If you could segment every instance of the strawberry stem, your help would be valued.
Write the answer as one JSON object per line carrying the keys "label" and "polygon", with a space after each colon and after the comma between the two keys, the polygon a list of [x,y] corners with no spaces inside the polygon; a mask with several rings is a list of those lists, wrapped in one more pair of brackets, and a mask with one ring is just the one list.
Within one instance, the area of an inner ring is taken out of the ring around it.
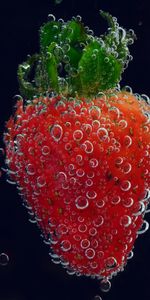
{"label": "strawberry stem", "polygon": [[[52,20],[43,25],[40,30],[40,49],[39,54],[28,58],[27,61],[20,65],[18,69],[18,76],[21,93],[27,98],[47,92],[55,91],[60,94],[72,96],[76,95],[92,97],[101,91],[115,88],[121,79],[121,75],[127,66],[132,57],[129,52],[128,45],[133,43],[135,36],[133,30],[126,31],[117,23],[117,19],[113,17],[108,13],[100,11],[101,16],[106,19],[109,25],[108,33],[98,37],[94,36],[92,31],[88,28],[84,26],[79,16],[73,17],[71,21],[66,22]],[[35,75],[32,81],[29,79],[35,66]]]}

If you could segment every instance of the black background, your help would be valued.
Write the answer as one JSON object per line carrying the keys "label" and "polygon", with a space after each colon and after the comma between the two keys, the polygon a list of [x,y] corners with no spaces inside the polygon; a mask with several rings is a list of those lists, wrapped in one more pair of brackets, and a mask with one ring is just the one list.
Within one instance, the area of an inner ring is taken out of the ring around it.
{"label": "black background", "polygon": [[[112,280],[112,290],[108,293],[102,294],[99,289],[99,283],[95,280],[79,277],[67,275],[64,269],[57,265],[52,264],[48,253],[48,246],[45,245],[40,237],[40,233],[36,226],[28,222],[28,214],[23,206],[14,186],[8,184],[4,175],[0,179],[0,253],[4,252],[8,254],[10,260],[7,266],[0,266],[0,300],[58,300],[62,299],[67,300],[94,300],[95,294],[100,294],[103,300],[150,300],[150,286],[149,282],[150,274],[150,234],[149,230],[145,235],[139,237],[136,241],[133,259],[128,264],[124,271]],[[1,138],[1,146],[3,146],[2,141],[2,134],[5,122],[9,117],[15,102],[13,96],[19,93],[16,73],[18,64],[25,60],[28,53],[32,54],[38,50],[38,30],[40,26],[46,20],[49,13],[53,14],[58,18],[63,18],[66,20],[77,14],[81,15],[85,24],[92,28],[97,35],[102,33],[106,28],[106,23],[99,16],[99,8],[109,12],[118,18],[119,24],[128,29],[133,28],[137,35],[137,40],[131,48],[131,52],[134,58],[125,72],[121,85],[130,85],[134,92],[150,95],[150,7],[149,0],[129,0],[123,1],[109,0],[63,0],[58,6],[51,0],[36,1],[32,0],[21,1],[15,0],[1,1],[0,8],[0,41],[1,45],[0,66],[1,82],[0,93],[0,116]]]}

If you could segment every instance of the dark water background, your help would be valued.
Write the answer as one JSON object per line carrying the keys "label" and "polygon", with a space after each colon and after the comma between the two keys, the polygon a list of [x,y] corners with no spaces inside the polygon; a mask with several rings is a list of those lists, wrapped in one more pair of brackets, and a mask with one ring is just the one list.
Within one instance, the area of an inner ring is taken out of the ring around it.
{"label": "dark water background", "polygon": [[[65,271],[59,266],[51,263],[48,253],[48,248],[41,239],[39,231],[36,226],[28,222],[28,216],[14,187],[5,182],[5,177],[0,178],[0,253],[4,252],[8,254],[10,260],[7,266],[0,266],[0,300],[93,300],[95,295],[100,293],[103,300],[150,300],[150,230],[136,241],[134,258],[129,262],[124,272],[119,274],[112,281],[112,290],[107,294],[102,295],[97,281],[85,278],[67,275]],[[38,30],[40,26],[47,18],[48,13],[52,13],[58,18],[63,18],[66,20],[73,16],[78,14],[82,16],[84,23],[93,29],[97,35],[102,33],[106,28],[106,23],[99,16],[99,8],[109,12],[118,18],[119,24],[128,29],[132,27],[135,31],[138,39],[131,48],[131,52],[134,58],[125,73],[122,81],[122,85],[130,85],[133,89],[133,91],[150,95],[150,7],[149,0],[129,0],[123,1],[109,0],[63,0],[58,6],[52,0],[34,1],[36,0],[17,1],[3,0],[0,4],[0,40],[1,44],[0,67],[1,82],[0,93],[1,102],[0,109],[0,120],[1,134],[4,129],[4,123],[8,118],[12,111],[12,107],[14,104],[13,96],[19,92],[16,74],[18,64],[25,60],[28,53],[32,54],[38,50]],[[147,215],[147,220],[150,219]]]}

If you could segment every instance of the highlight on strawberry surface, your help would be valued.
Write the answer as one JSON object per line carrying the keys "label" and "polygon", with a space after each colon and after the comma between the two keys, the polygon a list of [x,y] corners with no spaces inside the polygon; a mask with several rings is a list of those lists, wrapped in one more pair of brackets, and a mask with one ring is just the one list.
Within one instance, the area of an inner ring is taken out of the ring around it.
{"label": "highlight on strawberry surface", "polygon": [[101,10],[100,15],[107,20],[109,25],[108,32],[98,38],[88,27],[84,25],[80,16],[74,17],[66,22],[61,19],[57,21],[53,15],[49,15],[49,20],[40,28],[40,48],[39,53],[27,57],[26,61],[19,66],[18,74],[21,96],[17,96],[16,111],[7,122],[4,137],[8,182],[15,184],[22,199],[33,218],[30,222],[35,222],[40,227],[45,242],[49,245],[51,258],[54,263],[59,263],[66,269],[68,274],[86,275],[101,280],[100,286],[102,291],[107,292],[111,286],[111,278],[124,269],[129,259],[133,257],[133,249],[136,238],[142,233],[146,232],[149,226],[144,217],[149,210],[150,188],[150,101],[147,95],[133,94],[131,87],[120,88],[121,76],[132,57],[127,46],[133,43],[135,36],[133,30],[127,31],[118,25],[116,18]]}

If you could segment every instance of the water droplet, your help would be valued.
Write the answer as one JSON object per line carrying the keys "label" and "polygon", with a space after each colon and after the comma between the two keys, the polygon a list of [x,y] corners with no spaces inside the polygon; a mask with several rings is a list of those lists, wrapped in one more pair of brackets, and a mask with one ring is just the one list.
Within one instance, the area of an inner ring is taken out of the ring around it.
{"label": "water droplet", "polygon": [[121,217],[120,220],[120,224],[121,226],[128,227],[131,223],[132,221],[130,216],[126,215],[125,215]]}
{"label": "water droplet", "polygon": [[122,181],[121,185],[121,189],[124,191],[128,191],[131,187],[131,185],[130,181],[126,180]]}
{"label": "water droplet", "polygon": [[61,243],[61,249],[65,252],[69,251],[71,248],[71,244],[69,240],[63,240]]}
{"label": "water droplet", "polygon": [[82,240],[81,240],[80,244],[82,249],[85,249],[89,247],[90,245],[90,241],[88,239],[84,239]]}
{"label": "water droplet", "polygon": [[82,196],[80,196],[76,198],[75,203],[75,204],[77,208],[82,210],[83,209],[87,208],[89,204],[89,203],[86,197]]}
{"label": "water droplet", "polygon": [[8,264],[9,260],[9,256],[5,253],[0,253],[0,265],[2,266],[6,266]]}
{"label": "water droplet", "polygon": [[73,139],[78,142],[79,141],[83,138],[83,132],[80,130],[75,130],[73,134]]}
{"label": "water droplet", "polygon": [[95,255],[95,250],[91,248],[89,248],[85,250],[85,256],[89,259],[93,259]]}
{"label": "water droplet", "polygon": [[50,133],[52,137],[56,142],[60,141],[60,139],[61,139],[63,134],[63,130],[61,126],[57,124],[55,124],[51,126],[50,129]]}
{"label": "water droplet", "polygon": [[110,290],[111,286],[111,282],[107,279],[102,279],[100,283],[100,287],[101,291],[106,292],[108,292]]}

